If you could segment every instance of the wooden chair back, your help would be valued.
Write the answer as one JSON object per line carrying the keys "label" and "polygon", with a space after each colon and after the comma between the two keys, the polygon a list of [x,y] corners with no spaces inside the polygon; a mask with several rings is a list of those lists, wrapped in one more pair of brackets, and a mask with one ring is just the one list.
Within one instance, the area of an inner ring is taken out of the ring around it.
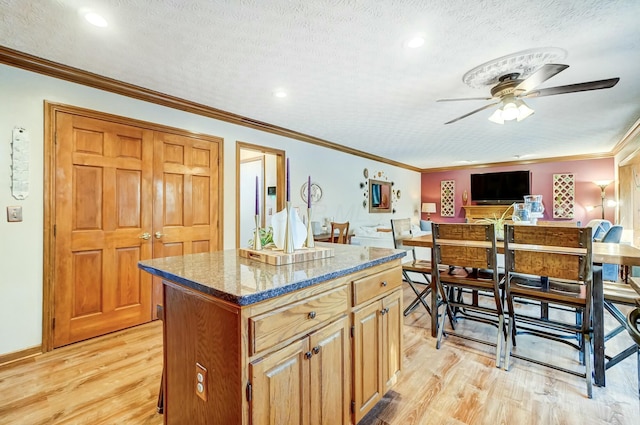
{"label": "wooden chair back", "polygon": [[474,268],[493,269],[497,267],[497,257],[495,228],[494,224],[458,223],[433,223],[432,230],[434,256],[436,263],[444,265]]}
{"label": "wooden chair back", "polygon": [[544,226],[505,225],[505,264],[509,264],[507,271],[583,282],[591,279],[592,252],[591,233],[591,228]]}
{"label": "wooden chair back", "polygon": [[[331,222],[330,242],[334,243],[347,244],[348,240],[349,222],[341,223]],[[338,233],[335,233],[337,229]]]}

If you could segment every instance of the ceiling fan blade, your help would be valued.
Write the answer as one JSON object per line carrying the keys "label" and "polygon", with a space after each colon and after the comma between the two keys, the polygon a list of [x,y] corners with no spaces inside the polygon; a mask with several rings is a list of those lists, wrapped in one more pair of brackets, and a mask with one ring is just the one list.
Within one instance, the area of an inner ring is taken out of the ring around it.
{"label": "ceiling fan blade", "polygon": [[496,105],[501,102],[500,101],[496,101],[496,102],[491,103],[475,110],[445,123],[446,126],[446,124],[450,124],[474,114],[483,110],[491,108],[491,107]]}
{"label": "ceiling fan blade", "polygon": [[519,91],[526,92],[530,91],[536,87],[564,70],[569,67],[569,65],[557,64],[546,64],[540,68],[514,88],[514,91],[519,92]]}
{"label": "ceiling fan blade", "polygon": [[554,87],[530,91],[518,96],[520,98],[530,98],[548,96],[568,93],[594,90],[611,88],[617,84],[620,78],[610,78],[612,79],[601,80]]}
{"label": "ceiling fan blade", "polygon": [[491,100],[494,98],[492,97],[479,97],[475,98],[462,98],[444,99],[440,99],[436,100],[436,102],[440,102],[457,101],[477,100]]}

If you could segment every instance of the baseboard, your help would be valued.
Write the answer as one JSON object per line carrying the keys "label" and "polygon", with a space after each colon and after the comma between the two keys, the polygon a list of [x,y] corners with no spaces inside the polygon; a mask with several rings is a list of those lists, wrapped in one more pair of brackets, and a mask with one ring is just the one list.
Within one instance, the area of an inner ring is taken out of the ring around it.
{"label": "baseboard", "polygon": [[37,346],[29,348],[1,355],[0,356],[0,368],[14,362],[22,360],[28,358],[33,357],[42,353],[42,346]]}

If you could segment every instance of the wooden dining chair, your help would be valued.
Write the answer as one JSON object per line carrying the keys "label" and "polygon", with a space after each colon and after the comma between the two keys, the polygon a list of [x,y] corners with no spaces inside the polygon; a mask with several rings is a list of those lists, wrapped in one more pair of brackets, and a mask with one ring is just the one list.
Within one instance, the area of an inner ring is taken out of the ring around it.
{"label": "wooden dining chair", "polygon": [[433,278],[438,292],[443,294],[445,307],[453,312],[455,323],[460,319],[476,321],[494,326],[496,329],[493,340],[485,340],[478,334],[458,332],[454,328],[450,331],[444,329],[446,313],[438,314],[439,319],[436,348],[440,348],[444,334],[455,336],[495,347],[495,355],[496,367],[500,367],[503,356],[502,352],[507,335],[500,286],[500,275],[497,264],[496,230],[494,224],[433,223],[432,227],[433,249]]}
{"label": "wooden dining chair", "polygon": [[[592,398],[592,375],[591,342],[593,331],[591,318],[593,273],[592,268],[592,231],[590,227],[580,228],[544,226],[509,225],[505,226],[504,248],[505,256],[505,290],[508,309],[508,327],[511,338],[507,338],[504,365],[505,370],[509,369],[510,356],[585,378],[587,385],[587,396]],[[514,351],[517,335],[531,335],[559,342],[577,349],[581,354],[580,359],[584,366],[584,373],[549,362],[540,360],[543,356],[538,356],[533,352],[526,353]],[[518,300],[527,300],[563,306],[569,311],[549,318],[532,315],[527,315],[524,311],[515,309]]]}
{"label": "wooden dining chair", "polygon": [[330,243],[348,244],[349,242],[348,240],[349,222],[341,223],[331,222],[330,239]]}

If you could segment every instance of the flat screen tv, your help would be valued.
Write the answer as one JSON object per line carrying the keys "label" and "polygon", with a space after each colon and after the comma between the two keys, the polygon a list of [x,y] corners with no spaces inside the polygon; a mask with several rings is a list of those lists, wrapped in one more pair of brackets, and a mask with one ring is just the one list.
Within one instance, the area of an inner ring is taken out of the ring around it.
{"label": "flat screen tv", "polygon": [[510,204],[514,202],[524,202],[523,197],[531,194],[530,183],[530,171],[511,171],[509,172],[499,172],[479,174],[471,174],[471,200],[478,204]]}

